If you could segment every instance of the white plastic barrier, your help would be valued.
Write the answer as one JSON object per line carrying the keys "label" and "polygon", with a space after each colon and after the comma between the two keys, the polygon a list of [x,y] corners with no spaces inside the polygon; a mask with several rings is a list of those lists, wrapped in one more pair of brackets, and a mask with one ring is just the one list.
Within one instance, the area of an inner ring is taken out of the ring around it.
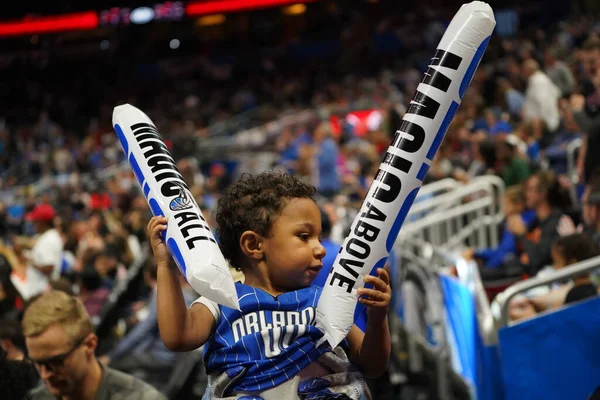
{"label": "white plastic barrier", "polygon": [[451,178],[446,178],[425,185],[420,189],[415,202],[415,207],[419,200],[419,199],[432,196],[436,196],[450,191],[457,188],[464,186],[463,183]]}
{"label": "white plastic barrier", "polygon": [[[493,176],[479,178],[471,183],[414,205],[409,214],[406,223],[400,233],[396,244],[401,248],[414,244],[417,238],[421,246],[426,243],[444,251],[452,251],[465,246],[467,242],[470,247],[481,248],[495,247],[498,243],[498,225],[504,220],[504,214],[499,200],[503,194],[503,184],[501,179]],[[413,219],[410,215],[423,217]]]}

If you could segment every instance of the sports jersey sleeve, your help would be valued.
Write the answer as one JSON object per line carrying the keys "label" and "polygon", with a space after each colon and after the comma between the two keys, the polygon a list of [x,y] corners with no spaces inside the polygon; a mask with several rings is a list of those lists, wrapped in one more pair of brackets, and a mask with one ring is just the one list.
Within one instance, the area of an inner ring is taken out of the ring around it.
{"label": "sports jersey sleeve", "polygon": [[196,300],[194,301],[190,307],[190,308],[194,306],[196,304],[203,304],[209,309],[213,316],[216,324],[219,324],[220,320],[220,312],[219,305],[216,303],[206,298],[201,296]]}

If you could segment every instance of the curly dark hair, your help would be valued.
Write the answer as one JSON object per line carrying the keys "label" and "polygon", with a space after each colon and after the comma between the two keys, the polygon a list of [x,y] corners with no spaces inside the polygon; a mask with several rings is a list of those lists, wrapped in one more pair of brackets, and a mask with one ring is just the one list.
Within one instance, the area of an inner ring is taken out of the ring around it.
{"label": "curly dark hair", "polygon": [[576,262],[580,262],[600,255],[600,249],[597,243],[588,235],[584,233],[577,233],[562,237],[561,237],[554,241],[553,245],[559,252],[563,256],[565,260],[569,261],[573,260]]}
{"label": "curly dark hair", "polygon": [[223,195],[218,201],[216,219],[218,225],[217,233],[223,255],[235,269],[240,269],[244,263],[243,254],[240,249],[239,240],[243,232],[250,230],[264,236],[268,235],[272,225],[290,199],[295,198],[313,198],[316,192],[315,187],[302,181],[295,176],[274,172],[264,172],[257,175],[245,174],[235,183],[226,189]]}

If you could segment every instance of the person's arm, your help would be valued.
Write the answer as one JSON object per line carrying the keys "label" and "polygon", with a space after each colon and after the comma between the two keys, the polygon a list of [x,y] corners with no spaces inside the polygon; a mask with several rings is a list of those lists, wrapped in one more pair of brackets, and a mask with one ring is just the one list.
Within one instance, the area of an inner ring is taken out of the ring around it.
{"label": "person's arm", "polygon": [[388,367],[391,349],[391,340],[387,316],[387,311],[391,298],[391,289],[389,285],[389,276],[384,269],[378,269],[377,273],[379,277],[367,276],[365,282],[373,285],[373,289],[359,289],[359,295],[369,297],[362,297],[358,300],[369,307],[365,334],[354,324],[347,337],[350,347],[349,357],[353,364],[359,367],[366,377],[380,377]]}
{"label": "person's arm", "polygon": [[210,310],[204,304],[195,304],[189,310],[186,305],[178,275],[178,269],[170,267],[168,250],[160,235],[166,231],[167,218],[161,217],[153,217],[148,225],[148,231],[153,251],[157,264],[157,317],[161,338],[168,349],[172,351],[189,351],[200,347],[208,340],[215,325],[215,320]]}
{"label": "person's arm", "polygon": [[[507,255],[516,252],[516,239],[514,235],[506,228],[503,235],[499,246],[495,249],[486,251],[476,252],[476,256],[483,259],[487,268],[496,268],[500,267],[503,263]],[[482,255],[486,256],[485,258],[480,256]]]}
{"label": "person's arm", "polygon": [[541,312],[552,309],[561,307],[564,304],[566,296],[569,291],[573,286],[572,284],[565,284],[553,290],[548,293],[531,298],[530,300],[532,304],[535,308],[537,312]]}

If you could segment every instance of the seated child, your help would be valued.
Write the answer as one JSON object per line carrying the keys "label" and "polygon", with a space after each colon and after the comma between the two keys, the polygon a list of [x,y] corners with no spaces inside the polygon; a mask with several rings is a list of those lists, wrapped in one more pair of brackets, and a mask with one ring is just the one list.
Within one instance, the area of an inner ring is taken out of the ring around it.
{"label": "seated child", "polygon": [[[570,282],[555,287],[548,293],[529,298],[525,296],[517,296],[510,302],[509,311],[511,320],[518,320],[534,316],[541,312],[561,307],[561,306],[583,300],[597,295],[597,289],[591,281],[589,272],[581,275],[573,277]],[[600,250],[595,242],[587,234],[578,233],[560,238],[553,243],[551,251],[554,270],[567,268],[571,265],[600,255]]]}
{"label": "seated child", "polygon": [[[160,234],[166,230],[167,219],[161,217],[153,218],[147,227],[158,268],[158,319],[161,336],[166,346],[173,351],[189,351],[205,345],[205,360],[209,381],[206,398],[246,395],[260,395],[264,400],[298,398],[298,385],[309,379],[348,371],[329,368],[336,362],[323,362],[334,355],[348,359],[365,375],[374,377],[385,373],[390,355],[390,335],[387,320],[387,310],[391,296],[388,273],[382,269],[377,270],[378,276],[367,276],[364,282],[374,285],[372,289],[363,288],[358,291],[360,302],[368,307],[368,322],[364,333],[354,325],[342,345],[345,351],[315,345],[323,335],[315,325],[315,311],[322,289],[311,284],[320,271],[326,251],[321,244],[321,214],[313,198],[315,191],[313,187],[290,175],[267,172],[256,176],[246,175],[226,190],[219,200],[216,218],[222,252],[231,265],[244,271],[245,283],[235,283],[241,311],[221,306],[201,296],[188,310],[181,293],[177,270],[169,267],[169,254]],[[357,399],[370,398],[363,379],[344,398]],[[230,379],[225,388],[216,381],[224,372]],[[350,363],[341,362],[336,364],[348,367]]]}

